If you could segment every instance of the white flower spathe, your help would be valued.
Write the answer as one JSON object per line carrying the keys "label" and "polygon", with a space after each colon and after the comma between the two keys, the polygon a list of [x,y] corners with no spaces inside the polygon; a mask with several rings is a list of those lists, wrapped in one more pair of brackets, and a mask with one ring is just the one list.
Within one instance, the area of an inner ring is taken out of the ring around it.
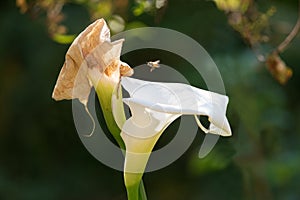
{"label": "white flower spathe", "polygon": [[[206,133],[210,133],[225,136],[231,136],[231,130],[225,114],[228,102],[228,98],[227,96],[204,90],[189,85],[178,83],[164,83],[144,81],[127,77],[123,77],[121,83],[125,90],[129,91],[130,97],[122,100],[130,107],[132,114],[130,121],[134,122],[137,125],[145,128],[145,124],[150,123],[149,120],[154,118],[163,121],[160,123],[156,124],[155,131],[159,131],[164,126],[162,122],[168,123],[171,119],[174,120],[181,115],[206,115],[211,123],[209,129],[206,129],[196,120],[201,129]],[[137,133],[136,137],[145,137],[143,133]],[[126,125],[122,128],[126,130]],[[145,135],[148,137],[152,135]]]}
{"label": "white flower spathe", "polygon": [[[130,97],[122,99],[130,108],[132,115],[123,125],[121,135],[126,146],[125,172],[142,173],[146,165],[147,160],[156,142],[165,129],[177,118],[183,115],[194,115],[198,125],[204,132],[224,136],[231,136],[231,131],[229,123],[226,117],[226,111],[228,100],[227,96],[204,90],[189,85],[178,83],[165,83],[144,81],[127,77],[123,77],[121,83],[125,90],[129,93]],[[208,120],[210,121],[210,125],[208,129],[202,126],[197,115],[203,115],[208,116]],[[134,158],[135,162],[128,162]]]}

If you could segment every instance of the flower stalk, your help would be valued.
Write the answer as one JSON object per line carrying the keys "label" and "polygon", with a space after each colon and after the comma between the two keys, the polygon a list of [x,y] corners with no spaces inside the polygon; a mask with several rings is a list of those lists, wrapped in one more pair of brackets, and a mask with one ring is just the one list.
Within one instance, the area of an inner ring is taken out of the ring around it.
{"label": "flower stalk", "polygon": [[[122,95],[121,90],[117,88],[118,86],[118,81],[111,79],[110,79],[105,76],[102,77],[97,83],[93,83],[95,86],[95,90],[97,94],[106,124],[108,129],[115,139],[121,149],[125,149],[125,145],[120,135],[121,131],[117,124],[116,123],[114,117],[112,113],[112,103],[111,98],[114,94],[112,93],[117,93],[117,96],[122,97]],[[125,122],[126,120],[124,109],[122,101],[122,98],[118,98],[116,102],[116,106],[118,106],[118,112],[117,114],[120,120],[120,121]]]}
{"label": "flower stalk", "polygon": [[[122,130],[118,127],[124,124],[126,120],[122,98],[122,94],[121,87],[119,87],[119,81],[116,79],[109,79],[105,76],[97,82],[95,89],[103,112],[107,127],[117,142],[121,149],[125,150],[126,147],[120,134]],[[145,189],[142,180],[143,173],[136,174],[134,173],[129,174],[124,172],[124,181],[126,188],[127,192],[128,200],[147,200]],[[112,97],[118,97],[113,100],[114,105],[112,106]],[[116,112],[113,114],[112,107],[114,106]],[[119,118],[117,120],[119,124],[117,124],[115,118]],[[135,163],[134,159],[132,162]]]}
{"label": "flower stalk", "polygon": [[[124,177],[125,185],[127,189],[129,200],[138,200],[137,195],[137,191],[143,187],[142,178],[145,168],[154,146],[159,138],[162,132],[149,139],[141,140],[139,138],[135,138],[125,134],[122,131],[121,135],[125,142],[127,147],[125,156],[124,171]],[[147,196],[142,197],[139,199],[143,199]]]}

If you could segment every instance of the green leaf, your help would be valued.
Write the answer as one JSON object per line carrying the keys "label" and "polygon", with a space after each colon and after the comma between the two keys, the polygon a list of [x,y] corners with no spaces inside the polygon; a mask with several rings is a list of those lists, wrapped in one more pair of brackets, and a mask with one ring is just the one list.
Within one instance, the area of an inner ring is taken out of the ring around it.
{"label": "green leaf", "polygon": [[223,144],[219,144],[215,146],[215,147],[207,156],[202,159],[199,158],[194,155],[196,154],[192,154],[193,156],[191,160],[190,159],[189,167],[191,172],[196,175],[201,175],[209,172],[216,171],[224,169],[230,164],[235,153],[235,151],[232,146],[229,145],[231,144],[221,145]]}
{"label": "green leaf", "polygon": [[72,43],[76,36],[77,35],[70,35],[58,34],[54,34],[52,38],[55,42],[57,42],[61,44],[68,44]]}

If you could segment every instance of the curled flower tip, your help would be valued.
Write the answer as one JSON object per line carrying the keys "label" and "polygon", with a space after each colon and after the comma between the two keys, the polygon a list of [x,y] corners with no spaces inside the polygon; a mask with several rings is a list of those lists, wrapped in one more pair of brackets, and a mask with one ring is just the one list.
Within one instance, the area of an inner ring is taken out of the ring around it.
{"label": "curled flower tip", "polygon": [[93,134],[95,130],[96,125],[95,122],[94,118],[93,117],[89,111],[87,106],[85,106],[85,110],[90,118],[92,122],[93,125],[92,130],[89,134],[83,135],[85,137],[91,137]]}
{"label": "curled flower tip", "polygon": [[200,120],[199,120],[197,115],[194,115],[195,119],[196,122],[200,129],[205,133],[209,133],[209,130],[204,127],[201,123]]}

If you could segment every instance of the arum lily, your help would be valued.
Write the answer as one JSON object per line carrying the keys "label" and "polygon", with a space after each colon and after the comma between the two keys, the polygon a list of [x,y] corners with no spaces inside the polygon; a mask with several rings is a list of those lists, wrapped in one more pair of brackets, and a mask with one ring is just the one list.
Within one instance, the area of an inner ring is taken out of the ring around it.
{"label": "arum lily", "polygon": [[[77,99],[87,108],[88,99],[92,86],[96,90],[107,126],[121,148],[126,149],[124,169],[124,177],[129,200],[146,199],[141,178],[152,150],[155,144],[163,132],[174,120],[182,115],[194,115],[199,126],[204,132],[226,136],[231,135],[230,127],[225,114],[228,101],[228,97],[222,95],[199,89],[187,85],[172,83],[156,83],[127,78],[133,74],[133,70],[125,63],[120,61],[120,57],[123,40],[114,41],[110,41],[110,32],[104,20],[100,19],[90,25],[74,40],[66,54],[65,62],[61,70],[54,89],[52,97],[56,100],[71,99]],[[121,78],[122,77],[121,85],[129,92],[131,98],[122,99],[130,107],[132,113],[132,117],[126,120],[124,112],[121,94],[119,87]],[[204,115],[208,116],[211,123],[208,129],[201,125],[197,117],[199,115]]]}
{"label": "arum lily", "polygon": [[[123,40],[120,40],[112,42],[110,40],[110,31],[104,19],[99,19],[90,25],[82,32],[78,36],[73,42],[67,52],[65,57],[65,61],[58,78],[52,96],[55,100],[72,99],[78,99],[87,109],[88,98],[92,87],[94,87],[98,96],[103,112],[108,128],[123,149],[123,142],[120,136],[120,130],[114,121],[111,111],[111,100],[112,94],[118,85],[121,76],[129,76],[133,74],[133,70],[124,62],[120,61],[120,57]],[[120,112],[118,117],[125,120],[124,114]],[[118,105],[122,106],[121,103]]]}
{"label": "arum lily", "polygon": [[[124,170],[125,184],[128,189],[136,188],[141,179],[151,152],[157,141],[163,132],[174,120],[182,115],[194,115],[198,126],[206,133],[215,134],[223,136],[231,136],[231,130],[227,119],[225,115],[228,102],[227,96],[196,88],[188,85],[177,83],[161,83],[144,81],[127,77],[123,77],[121,83],[128,92],[131,97],[122,99],[130,108],[132,115],[123,125],[121,135],[126,147],[126,152]],[[210,125],[207,130],[198,119],[198,115],[204,115],[209,117]]]}
{"label": "arum lily", "polygon": [[[118,90],[121,76],[130,76],[134,73],[130,66],[120,60],[120,56],[123,42],[125,40],[110,41],[110,31],[104,19],[99,19],[90,25],[82,32],[78,36],[73,42],[67,52],[65,57],[65,61],[57,80],[52,96],[55,100],[74,99],[78,99],[85,107],[89,115],[87,107],[88,98],[92,87],[94,87],[98,96],[105,120],[108,128],[121,148],[125,149],[124,143],[120,135],[121,131],[116,123],[112,114],[112,96],[117,93],[118,98],[117,98],[115,106],[118,110],[117,116],[118,120],[124,123],[126,119],[125,117],[121,95],[121,90]],[[146,199],[146,197],[143,184],[141,184],[139,196],[142,199]]]}

